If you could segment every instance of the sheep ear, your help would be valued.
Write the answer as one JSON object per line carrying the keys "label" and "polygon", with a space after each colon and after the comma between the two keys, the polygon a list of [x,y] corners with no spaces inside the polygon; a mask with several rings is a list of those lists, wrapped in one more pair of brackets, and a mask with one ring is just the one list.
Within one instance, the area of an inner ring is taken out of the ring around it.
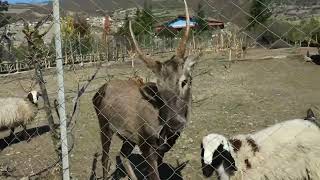
{"label": "sheep ear", "polygon": [[316,119],[314,114],[312,110],[309,108],[307,111],[307,118],[306,116],[305,120],[315,120]]}
{"label": "sheep ear", "polygon": [[29,92],[27,96],[28,100],[31,102],[33,102],[33,95]]}
{"label": "sheep ear", "polygon": [[222,153],[223,159],[224,157],[223,165],[226,171],[230,173],[228,174],[232,174],[239,169],[236,167],[235,160],[232,156],[230,152],[226,150],[225,149]]}

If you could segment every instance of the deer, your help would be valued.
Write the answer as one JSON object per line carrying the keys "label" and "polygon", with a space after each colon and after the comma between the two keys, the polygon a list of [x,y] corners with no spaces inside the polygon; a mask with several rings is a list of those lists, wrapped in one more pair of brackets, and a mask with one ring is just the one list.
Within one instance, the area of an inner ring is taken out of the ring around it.
{"label": "deer", "polygon": [[123,142],[120,152],[120,157],[128,175],[131,180],[137,180],[128,158],[133,149],[137,145],[141,151],[143,156],[149,165],[148,170],[149,174],[147,179],[154,180],[160,180],[158,169],[158,164],[161,163],[165,153],[169,151],[175,143],[187,123],[190,113],[190,107],[192,99],[191,89],[192,85],[192,71],[202,52],[193,54],[186,56],[186,44],[189,38],[190,30],[190,19],[186,0],[184,0],[185,11],[186,15],[186,27],[183,36],[180,40],[175,53],[170,59],[163,61],[156,60],[151,56],[146,56],[140,48],[133,32],[131,20],[129,22],[129,29],[135,51],[139,59],[143,61],[147,68],[152,71],[156,78],[156,82],[145,82],[142,84],[132,79],[122,80],[114,78],[100,87],[93,97],[92,101],[99,123],[102,148],[102,157],[103,179],[107,179],[109,160],[109,152],[112,138],[115,133]]}

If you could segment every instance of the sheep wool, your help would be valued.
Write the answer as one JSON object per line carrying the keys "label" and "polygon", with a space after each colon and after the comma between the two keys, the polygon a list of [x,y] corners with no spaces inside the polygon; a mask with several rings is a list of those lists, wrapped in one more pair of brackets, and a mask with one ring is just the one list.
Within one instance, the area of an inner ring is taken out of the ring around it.
{"label": "sheep wool", "polygon": [[35,116],[36,116],[38,111],[37,106],[36,106],[26,98],[12,97],[8,97],[10,98],[0,98],[0,102],[1,106],[0,111],[0,128],[8,127],[6,128],[16,127],[20,125],[25,125],[32,121]]}
{"label": "sheep wool", "polygon": [[[314,122],[301,119],[296,119],[279,123],[252,134],[245,134],[237,135],[229,139],[221,135],[213,134],[206,136],[203,142],[207,146],[211,143],[216,147],[219,140],[224,147],[231,143],[231,151],[226,148],[224,150],[229,151],[234,159],[237,170],[233,172],[235,174],[226,176],[224,173],[226,168],[221,165],[217,168],[217,172],[221,180],[276,180],[320,179],[320,129]],[[208,153],[204,147],[205,154],[206,159],[205,162],[207,165],[212,158],[208,158],[210,153],[213,154],[215,150],[211,148],[208,149]],[[213,142],[208,142],[209,138]],[[214,159],[210,162],[213,163]],[[229,143],[223,142],[228,141]]]}

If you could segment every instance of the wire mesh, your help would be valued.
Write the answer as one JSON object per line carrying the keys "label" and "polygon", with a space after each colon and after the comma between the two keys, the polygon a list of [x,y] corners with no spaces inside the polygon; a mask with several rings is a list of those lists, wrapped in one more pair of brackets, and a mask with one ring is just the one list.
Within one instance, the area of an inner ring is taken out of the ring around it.
{"label": "wire mesh", "polygon": [[[126,1],[78,0],[60,2],[60,15],[62,52],[64,71],[64,90],[67,118],[67,130],[70,178],[75,179],[119,179],[127,177],[139,179],[205,179],[207,175],[213,178],[237,178],[240,174],[249,179],[257,179],[257,173],[268,178],[293,178],[320,179],[318,171],[314,171],[313,166],[320,166],[318,147],[311,146],[318,142],[316,133],[311,135],[310,125],[306,129],[282,130],[291,125],[277,126],[279,131],[261,130],[267,127],[291,119],[304,119],[307,109],[311,108],[316,118],[319,114],[320,96],[319,76],[320,52],[320,5],[317,0],[297,1],[252,0],[248,1],[224,0],[187,0],[190,17],[190,30],[185,52],[183,57],[179,57],[179,44],[183,38],[186,27],[186,14],[183,0],[138,0]],[[0,179],[61,179],[63,175],[60,129],[60,120],[58,95],[59,89],[56,68],[55,38],[52,1],[0,1],[0,82],[2,86],[0,93]],[[203,138],[212,133],[221,134],[204,145]],[[282,153],[290,154],[275,164],[269,164]],[[300,153],[296,164],[291,164],[295,150]],[[253,148],[242,158],[240,153],[246,146]],[[130,30],[130,25],[141,52],[135,46]],[[238,134],[251,134],[246,139],[234,138]],[[26,109],[35,111],[29,121]],[[275,147],[264,155],[272,143]],[[256,162],[257,157],[264,159],[261,164]]]}

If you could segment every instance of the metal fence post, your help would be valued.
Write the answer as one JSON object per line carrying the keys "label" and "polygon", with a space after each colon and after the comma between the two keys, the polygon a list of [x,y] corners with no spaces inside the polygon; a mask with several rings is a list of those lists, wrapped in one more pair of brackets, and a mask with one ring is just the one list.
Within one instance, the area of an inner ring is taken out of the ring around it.
{"label": "metal fence post", "polygon": [[65,107],[64,85],[63,66],[62,58],[61,39],[60,23],[59,6],[59,0],[53,0],[53,4],[54,26],[55,39],[56,59],[56,67],[57,71],[58,87],[59,88],[58,93],[59,110],[60,120],[61,145],[62,153],[62,157],[63,180],[68,180],[70,179],[69,170],[68,147],[67,136],[67,122]]}

